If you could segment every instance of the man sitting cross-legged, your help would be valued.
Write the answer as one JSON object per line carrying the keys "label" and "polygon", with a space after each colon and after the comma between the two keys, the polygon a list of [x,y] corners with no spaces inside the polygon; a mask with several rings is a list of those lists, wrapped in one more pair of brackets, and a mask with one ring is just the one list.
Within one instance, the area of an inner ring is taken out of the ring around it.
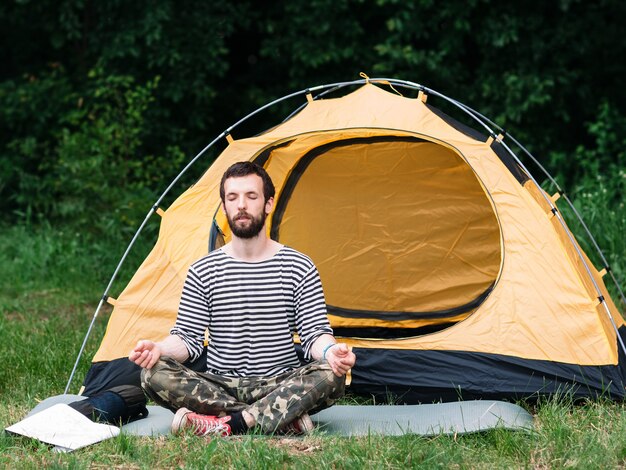
{"label": "man sitting cross-legged", "polygon": [[[289,431],[303,433],[314,428],[308,414],[332,405],[344,393],[345,375],[353,367],[356,358],[346,344],[336,342],[326,314],[325,300],[318,271],[309,257],[266,237],[266,218],[273,206],[275,190],[271,179],[262,167],[250,162],[241,162],[233,165],[224,173],[220,186],[222,205],[232,232],[232,241],[191,265],[184,285],[177,318],[169,336],[162,341],[140,340],[128,357],[142,368],[142,385],[148,396],[157,403],[176,412],[172,426],[174,431],[189,428],[198,434],[240,434],[254,427],[266,433]],[[201,373],[188,369],[180,363],[201,356],[204,333],[209,330],[206,371]],[[306,359],[313,360],[302,367],[293,342],[293,333],[298,333]]]}

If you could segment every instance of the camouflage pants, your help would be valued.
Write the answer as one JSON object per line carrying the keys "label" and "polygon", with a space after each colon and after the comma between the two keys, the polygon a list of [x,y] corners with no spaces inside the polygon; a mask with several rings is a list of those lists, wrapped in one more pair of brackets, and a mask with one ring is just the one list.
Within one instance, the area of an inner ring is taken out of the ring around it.
{"label": "camouflage pants", "polygon": [[169,357],[164,357],[150,369],[143,369],[141,376],[142,385],[146,393],[154,402],[173,411],[185,407],[197,413],[221,416],[244,410],[251,414],[263,433],[273,433],[305,413],[313,413],[330,406],[344,394],[345,377],[336,377],[327,363],[316,361],[302,367],[271,377],[229,377],[213,374],[196,372],[185,367]]}

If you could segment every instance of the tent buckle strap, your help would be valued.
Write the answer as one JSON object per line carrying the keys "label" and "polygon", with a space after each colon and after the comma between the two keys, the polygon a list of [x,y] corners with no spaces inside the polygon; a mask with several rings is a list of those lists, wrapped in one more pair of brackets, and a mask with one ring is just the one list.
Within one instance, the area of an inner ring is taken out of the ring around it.
{"label": "tent buckle strap", "polygon": [[102,298],[103,301],[113,306],[116,306],[117,304],[117,299],[111,297],[107,295],[104,295]]}
{"label": "tent buckle strap", "polygon": [[229,132],[225,132],[224,135],[224,136],[229,144],[231,144],[235,141],[234,140],[232,136]]}
{"label": "tent buckle strap", "polygon": [[155,212],[161,217],[163,217],[165,211],[159,207],[158,206],[154,206],[153,208],[154,212]]}
{"label": "tent buckle strap", "polygon": [[495,134],[491,134],[488,138],[486,142],[487,145],[490,146],[494,143],[494,141],[498,143],[502,143],[506,135],[506,131],[503,131],[503,133],[497,135]]}
{"label": "tent buckle strap", "polygon": [[603,277],[607,274],[612,272],[612,268],[609,265],[605,265],[601,271],[599,271],[600,276]]}

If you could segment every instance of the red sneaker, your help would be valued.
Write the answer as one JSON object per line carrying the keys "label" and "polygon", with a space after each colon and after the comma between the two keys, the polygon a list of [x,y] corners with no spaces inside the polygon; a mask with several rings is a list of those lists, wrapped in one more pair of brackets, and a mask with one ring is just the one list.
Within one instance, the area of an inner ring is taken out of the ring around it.
{"label": "red sneaker", "polygon": [[195,435],[204,436],[228,436],[232,434],[229,423],[231,416],[220,417],[198,414],[186,408],[180,408],[175,414],[171,429],[173,433],[178,433],[185,429],[190,429]]}
{"label": "red sneaker", "polygon": [[302,435],[310,433],[314,429],[314,425],[308,413],[304,413],[304,414],[297,418],[282,429],[283,432],[287,434],[295,434]]}

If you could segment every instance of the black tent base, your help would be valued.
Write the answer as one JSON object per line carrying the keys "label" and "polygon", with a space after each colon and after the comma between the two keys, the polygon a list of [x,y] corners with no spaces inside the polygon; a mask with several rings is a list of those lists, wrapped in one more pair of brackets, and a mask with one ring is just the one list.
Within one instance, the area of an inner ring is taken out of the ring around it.
{"label": "black tent base", "polygon": [[[415,404],[441,402],[455,402],[461,400],[483,400],[532,401],[548,396],[561,396],[575,401],[583,399],[606,399],[620,401],[626,399],[626,358],[619,347],[619,363],[615,365],[587,366],[549,361],[530,360],[512,356],[460,351],[355,348],[357,359],[348,392],[366,397],[374,397],[375,403],[400,404]],[[85,378],[83,395],[92,396],[118,385],[140,385],[140,368],[125,357],[109,361],[94,363]],[[204,369],[207,360],[203,353],[196,361],[184,365],[199,371]],[[619,331],[621,338],[626,340],[626,327],[621,327]]]}
{"label": "black tent base", "polygon": [[600,366],[585,366],[547,361],[529,360],[511,356],[453,351],[370,349],[353,348],[358,360],[353,370],[350,391],[356,394],[374,398],[377,403],[410,404],[482,399],[499,400],[521,400],[532,401],[548,396],[561,396],[575,401],[586,398],[597,399],[601,398],[620,401],[626,397],[624,364]]}

